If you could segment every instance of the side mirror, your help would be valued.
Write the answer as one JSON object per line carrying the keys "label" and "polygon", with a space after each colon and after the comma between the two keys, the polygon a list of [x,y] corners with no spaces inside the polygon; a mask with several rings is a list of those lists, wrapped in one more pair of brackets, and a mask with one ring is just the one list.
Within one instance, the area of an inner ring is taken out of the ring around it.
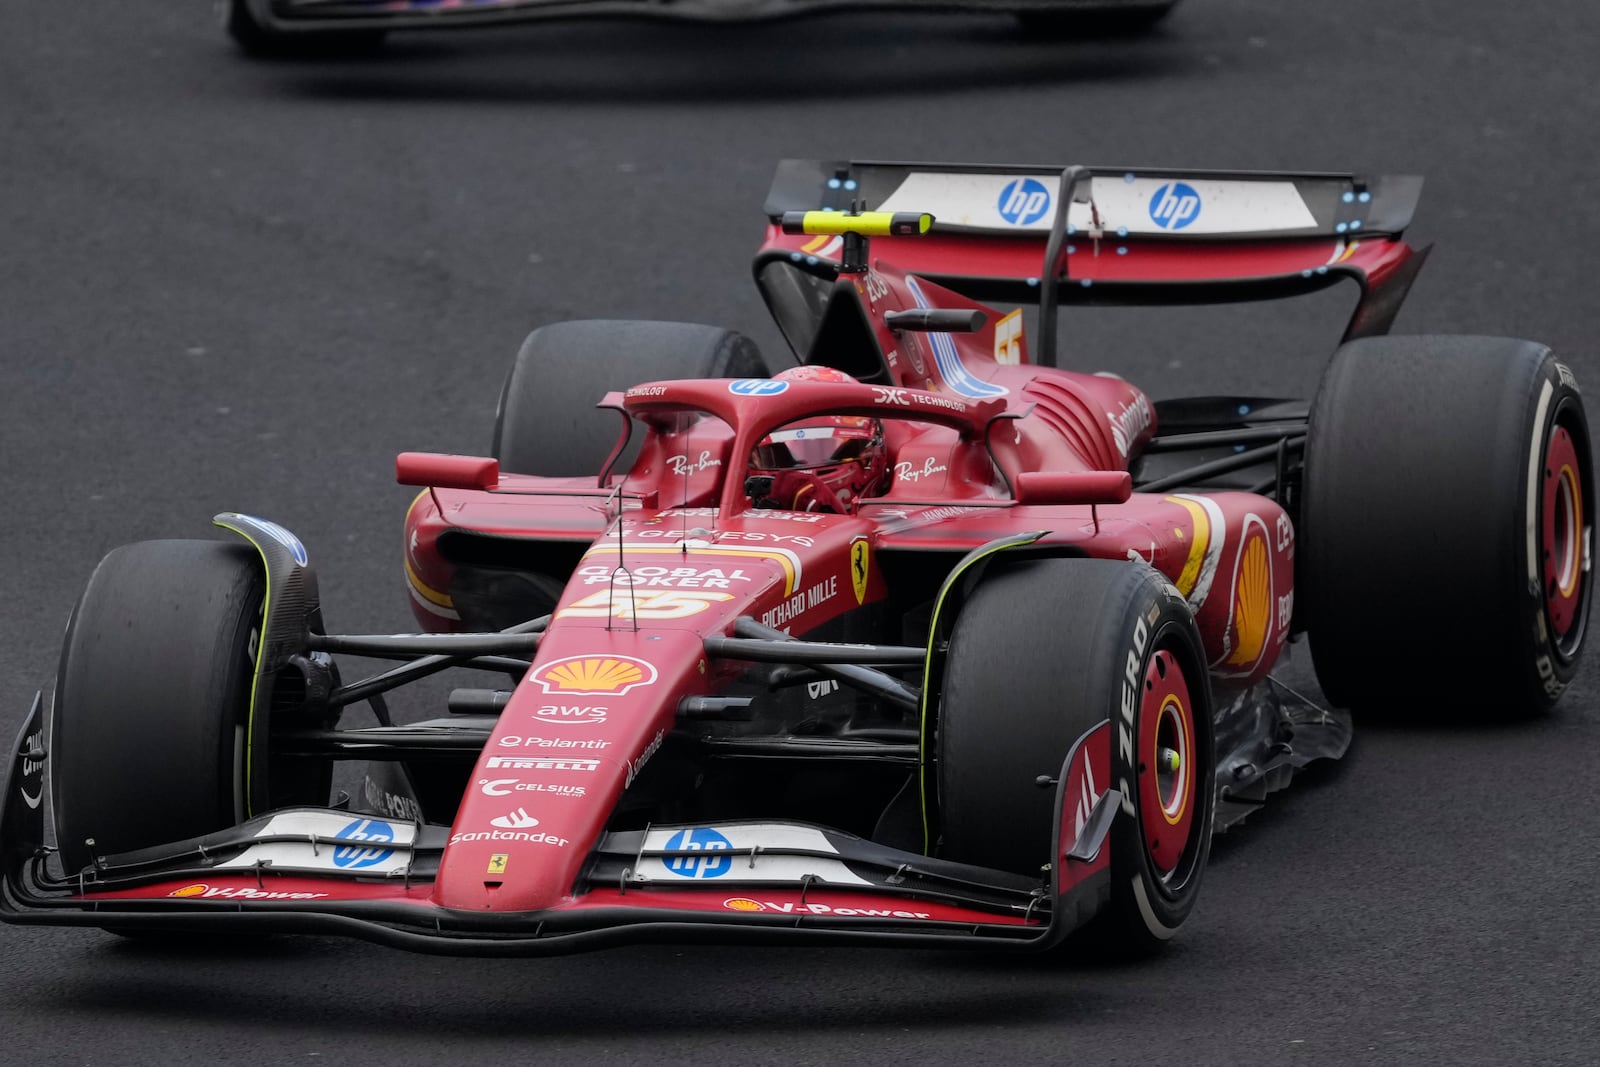
{"label": "side mirror", "polygon": [[493,491],[499,484],[499,464],[496,458],[419,452],[405,452],[398,455],[396,461],[396,479],[399,484],[423,487]]}
{"label": "side mirror", "polygon": [[1015,498],[1019,504],[1089,505],[1122,503],[1130,498],[1132,491],[1131,473],[1125,471],[1093,471],[1089,472],[1024,472],[1016,477]]}

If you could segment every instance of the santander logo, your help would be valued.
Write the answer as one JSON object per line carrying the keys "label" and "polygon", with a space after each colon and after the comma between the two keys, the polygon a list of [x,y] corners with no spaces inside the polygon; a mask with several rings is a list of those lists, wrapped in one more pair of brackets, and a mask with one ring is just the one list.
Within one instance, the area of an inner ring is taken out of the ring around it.
{"label": "santander logo", "polygon": [[507,815],[498,817],[491,820],[491,825],[505,829],[527,829],[539,825],[539,820],[529,815],[523,807]]}

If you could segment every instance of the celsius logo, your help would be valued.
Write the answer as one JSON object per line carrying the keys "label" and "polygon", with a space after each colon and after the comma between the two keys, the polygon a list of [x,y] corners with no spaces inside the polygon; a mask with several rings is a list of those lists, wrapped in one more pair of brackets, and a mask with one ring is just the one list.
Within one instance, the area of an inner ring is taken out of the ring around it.
{"label": "celsius logo", "polygon": [[787,390],[789,383],[785,381],[766,379],[740,379],[730,382],[728,389],[730,393],[743,396],[770,396],[780,394]]}
{"label": "celsius logo", "polygon": [[1157,226],[1167,230],[1179,230],[1186,227],[1198,218],[1201,208],[1201,198],[1194,188],[1182,182],[1171,182],[1161,186],[1152,197],[1149,204],[1149,213],[1152,220]]}
{"label": "celsius logo", "polygon": [[[392,849],[343,845],[335,849],[332,859],[335,865],[342,868],[366,868],[382,862],[393,855]],[[388,823],[376,820],[357,820],[340,830],[335,836],[335,840],[346,841],[391,843],[394,839],[393,827]]]}
{"label": "celsius logo", "polygon": [[1025,226],[1037,221],[1044,216],[1050,205],[1050,194],[1042,183],[1033,178],[1019,178],[1008,183],[1001,191],[997,205],[1000,214],[1005,221],[1013,225]]}
{"label": "celsius logo", "polygon": [[[732,867],[731,842],[723,835],[714,829],[702,827],[677,831],[666,843],[666,851],[684,851],[690,854],[666,857],[665,864],[668,872],[687,878],[711,879],[726,875]],[[712,857],[705,853],[716,853]]]}

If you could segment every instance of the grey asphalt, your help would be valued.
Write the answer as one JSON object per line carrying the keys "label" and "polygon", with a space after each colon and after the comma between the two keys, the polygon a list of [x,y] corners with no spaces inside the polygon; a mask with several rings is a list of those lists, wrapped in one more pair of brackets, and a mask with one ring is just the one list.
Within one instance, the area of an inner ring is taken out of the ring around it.
{"label": "grey asphalt", "polygon": [[[1555,345],[1585,384],[1600,383],[1594,288],[1600,273],[1600,96],[1594,89],[1600,8],[1585,0],[1296,3],[1189,0],[1154,39],[1103,44],[1024,42],[1002,17],[860,15],[718,30],[595,22],[404,39],[375,60],[262,64],[232,55],[199,0],[8,4],[0,19],[0,734],[9,742],[36,687],[49,686],[66,614],[99,556],[133,538],[208,536],[210,515],[234,509],[271,517],[301,534],[320,570],[330,625],[379,633],[411,626],[399,574],[399,522],[409,494],[391,483],[394,452],[485,450],[500,380],[524,333],[568,317],[671,317],[730,325],[781,351],[748,275],[773,162],[782,155],[1416,172],[1428,179],[1412,238],[1438,245],[1396,329],[1525,335]],[[0,1061],[9,1064],[392,1063],[1396,1063],[1596,1062],[1598,683],[1591,665],[1554,715],[1521,727],[1458,729],[1364,723],[1348,760],[1307,780],[1219,843],[1198,910],[1171,951],[1138,966],[1040,966],[919,952],[646,948],[531,963],[441,960],[324,938],[170,953],[96,933],[0,927]],[[1157,394],[1248,389],[1308,396],[1351,300],[1346,294],[1293,310],[1096,313],[1067,328],[1075,366],[1121,370]],[[1408,654],[1408,632],[1441,621],[1420,603],[1409,616],[1372,619],[1374,668],[1429,672]],[[1472,687],[1471,677],[1440,677],[1439,701]]]}

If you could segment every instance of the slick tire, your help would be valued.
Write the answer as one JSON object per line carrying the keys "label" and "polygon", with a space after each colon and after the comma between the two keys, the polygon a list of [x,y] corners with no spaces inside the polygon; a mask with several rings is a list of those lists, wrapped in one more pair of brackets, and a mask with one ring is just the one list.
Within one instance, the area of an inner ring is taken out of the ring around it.
{"label": "slick tire", "polygon": [[246,0],[217,0],[216,5],[219,21],[225,31],[242,53],[253,58],[267,59],[318,58],[337,58],[371,54],[380,48],[387,34],[381,30],[355,30],[285,33],[266,26],[252,13]]}
{"label": "slick tire", "polygon": [[265,586],[261,565],[252,549],[215,541],[168,540],[135,543],[112,550],[94,571],[68,625],[51,713],[49,757],[54,820],[60,854],[69,876],[104,856],[212,833],[243,820],[243,750]]}
{"label": "slick tire", "polygon": [[1049,9],[1022,11],[1016,14],[1024,35],[1045,39],[1106,38],[1138,36],[1152,31],[1176,6],[1177,0],[1157,0],[1157,2],[1095,6],[1070,6],[1065,9]]}
{"label": "slick tire", "polygon": [[[1057,778],[1073,743],[1090,728],[1109,720],[1113,731],[1111,782],[1132,785],[1110,832],[1110,900],[1089,926],[1111,954],[1136,956],[1173,936],[1194,905],[1209,851],[1215,799],[1212,717],[1202,644],[1187,603],[1171,584],[1148,566],[1119,561],[1075,558],[1026,560],[989,571],[965,604],[952,630],[937,726],[937,806],[943,858],[1023,874],[1040,874],[1051,859],[1056,793],[1037,784],[1039,777]],[[1162,747],[1183,753],[1179,770],[1163,773],[1151,754]],[[1115,743],[1126,701],[1136,711],[1127,746]],[[1125,701],[1125,681],[1131,669],[1138,694]],[[1123,755],[1132,748],[1135,766]]]}
{"label": "slick tire", "polygon": [[[617,441],[620,429],[617,413],[594,407],[607,392],[654,380],[768,376],[768,369],[754,343],[739,333],[705,325],[652,321],[582,320],[551,324],[534,330],[524,342],[505,381],[497,409],[492,450],[505,472],[550,476],[597,475]],[[632,458],[632,449],[619,461],[616,471],[625,471]]]}
{"label": "slick tire", "polygon": [[1587,421],[1573,375],[1543,345],[1501,337],[1416,337],[1369,338],[1341,346],[1326,371],[1311,412],[1303,478],[1297,584],[1318,680],[1331,703],[1358,710],[1503,720],[1538,713],[1552,706],[1574,675],[1586,632],[1592,589],[1588,564],[1593,486]]}

